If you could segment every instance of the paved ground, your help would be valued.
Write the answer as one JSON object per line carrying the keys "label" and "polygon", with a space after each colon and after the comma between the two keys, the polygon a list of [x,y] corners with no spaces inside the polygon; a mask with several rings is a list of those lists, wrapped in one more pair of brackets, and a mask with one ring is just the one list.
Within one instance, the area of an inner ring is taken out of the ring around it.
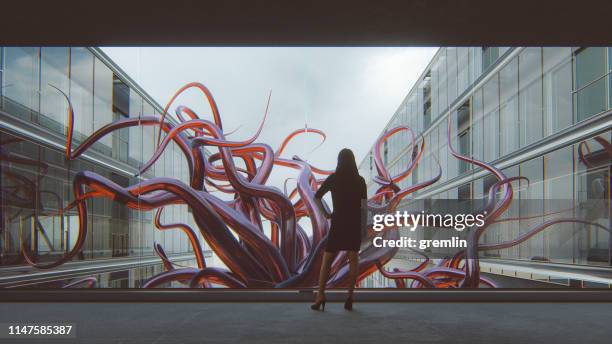
{"label": "paved ground", "polygon": [[[365,303],[355,304],[354,312],[344,312],[341,303],[328,303],[325,313],[311,311],[306,303],[67,303],[63,304],[47,303],[4,303],[0,305],[0,323],[15,322],[43,322],[56,321],[76,323],[78,338],[67,343],[370,343],[518,343],[522,344],[541,343],[609,343],[612,336],[612,303]],[[60,341],[44,339],[14,339],[9,343],[56,343]]]}

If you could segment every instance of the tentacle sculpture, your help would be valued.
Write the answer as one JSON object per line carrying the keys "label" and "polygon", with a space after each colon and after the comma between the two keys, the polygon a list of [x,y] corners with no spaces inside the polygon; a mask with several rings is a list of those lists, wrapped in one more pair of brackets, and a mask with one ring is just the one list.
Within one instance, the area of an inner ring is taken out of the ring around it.
{"label": "tentacle sculpture", "polygon": [[[75,208],[79,219],[77,235],[72,248],[60,258],[52,262],[38,262],[25,245],[22,250],[25,261],[37,269],[51,269],[69,261],[82,251],[89,225],[87,199],[107,198],[137,211],[155,211],[154,225],[159,230],[179,229],[188,239],[194,253],[197,267],[183,267],[172,262],[165,253],[161,245],[155,244],[154,248],[166,270],[143,283],[143,288],[160,287],[177,280],[193,288],[222,286],[232,288],[281,288],[316,287],[323,248],[327,240],[330,225],[329,206],[324,203],[324,209],[318,208],[314,196],[323,179],[334,171],[317,168],[296,156],[289,158],[282,156],[290,142],[299,135],[315,134],[325,140],[327,135],[323,131],[312,128],[299,129],[289,134],[275,152],[269,145],[256,142],[263,128],[268,112],[270,96],[262,120],[256,132],[249,139],[229,141],[222,125],[221,116],[211,92],[203,84],[193,82],[181,87],[169,101],[161,115],[147,115],[115,121],[100,128],[73,149],[73,125],[79,120],[72,107],[69,97],[60,90],[68,102],[68,134],[66,138],[65,156],[67,160],[76,159],[101,139],[117,130],[138,126],[160,127],[156,145],[153,153],[139,170],[140,176],[152,167],[170,145],[176,145],[185,157],[189,174],[187,182],[171,176],[155,177],[124,187],[94,172],[81,170],[73,179],[73,201],[66,207],[58,200],[60,213]],[[373,246],[372,239],[378,236],[391,240],[399,238],[398,228],[387,228],[377,233],[370,226],[360,254],[358,283],[377,271],[401,288],[407,287],[406,280],[412,280],[409,286],[417,288],[456,288],[497,287],[495,283],[480,275],[479,251],[509,248],[522,243],[545,229],[562,222],[582,223],[607,228],[590,222],[572,218],[554,219],[543,223],[523,233],[513,240],[491,244],[479,244],[482,234],[493,224],[517,219],[501,217],[512,202],[513,194],[512,182],[522,177],[509,177],[493,165],[461,154],[453,148],[451,137],[452,120],[449,116],[447,137],[449,150],[453,157],[484,169],[493,174],[498,181],[488,190],[488,202],[482,211],[486,212],[485,225],[469,233],[467,249],[440,261],[434,266],[428,256],[413,269],[387,271],[384,265],[393,259],[399,248],[380,248]],[[372,179],[379,187],[367,203],[369,211],[394,213],[404,199],[440,180],[443,170],[433,156],[439,172],[429,179],[400,189],[399,183],[411,175],[424,157],[425,138],[419,140],[410,127],[397,126],[381,134],[375,142],[374,159],[377,174]],[[381,153],[384,144],[392,135],[407,131],[410,138],[410,160],[401,173],[393,176],[384,164]],[[203,119],[191,108],[181,105],[175,111],[178,124],[167,118],[169,108],[181,93],[192,88],[200,90],[210,106],[212,121]],[[32,200],[37,199],[32,182],[21,176],[4,172],[4,176],[14,181],[15,189],[2,189],[3,196],[33,208]],[[179,223],[162,223],[161,218],[164,207],[178,204],[190,207],[196,226]],[[350,280],[346,254],[340,254],[333,262],[328,287],[346,287]],[[296,170],[295,188],[289,191],[285,182],[284,192],[266,183],[275,167]],[[206,266],[201,238],[223,263],[227,269]],[[36,162],[11,156],[2,149],[0,144],[0,158],[5,162],[31,164]],[[310,233],[297,224],[301,218],[309,218],[312,228]],[[588,144],[579,147],[580,158],[587,164]],[[94,281],[85,279],[70,283],[67,287]],[[608,152],[612,152],[609,143],[597,140]],[[214,191],[229,196],[224,198],[214,196]],[[268,222],[270,231],[267,235],[263,224]]]}

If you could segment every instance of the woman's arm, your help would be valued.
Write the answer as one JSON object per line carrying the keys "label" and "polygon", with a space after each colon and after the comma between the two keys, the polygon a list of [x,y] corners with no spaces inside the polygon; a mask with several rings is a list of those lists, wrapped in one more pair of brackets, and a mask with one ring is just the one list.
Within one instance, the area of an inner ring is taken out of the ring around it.
{"label": "woman's arm", "polygon": [[360,207],[360,227],[362,240],[366,238],[368,234],[367,231],[368,212],[367,199],[367,187],[364,179],[361,176],[360,194],[361,198]]}
{"label": "woman's arm", "polygon": [[331,190],[332,176],[334,175],[329,175],[331,176],[327,177],[315,194],[315,198],[319,200],[329,191]]}
{"label": "woman's arm", "polygon": [[315,200],[319,207],[328,219],[331,215],[327,210],[325,206],[324,206],[322,202],[322,198],[327,192],[331,190],[332,178],[333,174],[326,178],[326,179],[317,191],[315,195]]}

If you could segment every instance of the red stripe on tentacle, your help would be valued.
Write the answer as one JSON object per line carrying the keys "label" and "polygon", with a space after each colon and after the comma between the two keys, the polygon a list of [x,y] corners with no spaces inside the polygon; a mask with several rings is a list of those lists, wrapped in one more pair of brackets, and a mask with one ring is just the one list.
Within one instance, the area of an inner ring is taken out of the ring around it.
{"label": "red stripe on tentacle", "polygon": [[[215,100],[208,88],[202,84],[197,82],[191,82],[181,87],[173,96],[167,104],[162,113],[161,118],[163,123],[168,110],[171,105],[174,101],[181,93],[190,88],[196,88],[202,91],[207,99],[211,108],[213,115],[213,119],[215,123],[218,127],[222,129],[222,125],[219,111]],[[161,139],[161,131],[159,131],[157,139],[157,146],[159,146]]]}
{"label": "red stripe on tentacle", "polygon": [[194,230],[189,226],[185,224],[179,223],[165,224],[165,225],[161,223],[161,217],[164,207],[160,207],[156,212],[154,219],[154,223],[157,228],[161,230],[165,230],[178,228],[186,234],[190,242],[194,252],[196,259],[197,264],[200,269],[206,267],[201,245],[197,236]]}
{"label": "red stripe on tentacle", "polygon": [[173,264],[169,259],[166,254],[165,251],[159,243],[154,243],[153,247],[155,252],[160,258],[161,259],[163,264],[166,271],[169,271],[174,269],[174,265]]}

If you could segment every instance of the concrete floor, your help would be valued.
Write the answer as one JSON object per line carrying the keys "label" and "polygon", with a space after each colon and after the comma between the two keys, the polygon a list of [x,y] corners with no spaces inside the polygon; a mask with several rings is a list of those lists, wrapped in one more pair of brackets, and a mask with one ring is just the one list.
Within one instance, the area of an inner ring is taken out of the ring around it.
{"label": "concrete floor", "polygon": [[[609,343],[612,336],[612,303],[356,303],[354,312],[344,312],[341,303],[328,303],[325,313],[311,311],[306,303],[263,303],[256,303],[6,303],[0,304],[0,323],[72,322],[76,324],[77,339],[63,341],[68,343],[338,343],[524,343]],[[44,339],[16,339],[11,343],[58,343],[62,341]]]}

